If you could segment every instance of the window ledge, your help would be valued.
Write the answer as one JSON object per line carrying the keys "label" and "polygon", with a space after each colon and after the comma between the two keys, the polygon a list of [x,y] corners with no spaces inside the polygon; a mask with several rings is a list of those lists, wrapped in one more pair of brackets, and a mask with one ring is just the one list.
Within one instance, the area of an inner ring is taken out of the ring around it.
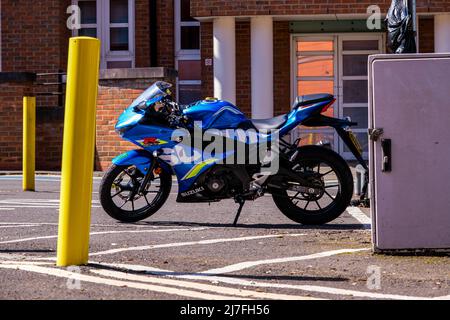
{"label": "window ledge", "polygon": [[132,68],[116,69],[112,69],[100,70],[100,80],[106,80],[129,79],[136,79],[159,78],[166,78],[170,77],[177,78],[177,71],[173,69],[169,68],[161,67],[155,67],[153,68]]}

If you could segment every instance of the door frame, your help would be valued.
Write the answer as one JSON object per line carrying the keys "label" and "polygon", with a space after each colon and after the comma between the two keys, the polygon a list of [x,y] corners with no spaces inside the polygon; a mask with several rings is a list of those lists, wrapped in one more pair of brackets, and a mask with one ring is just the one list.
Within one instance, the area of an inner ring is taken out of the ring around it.
{"label": "door frame", "polygon": [[[343,56],[342,43],[343,39],[366,40],[376,38],[381,41],[379,53],[384,53],[386,49],[386,35],[382,32],[357,32],[353,33],[294,33],[290,35],[290,47],[291,55],[290,64],[290,81],[291,79],[290,97],[292,102],[297,96],[298,65],[297,56],[297,38],[307,39],[311,41],[330,40],[331,38],[334,42],[334,94],[336,98],[336,102],[334,106],[334,117],[343,117],[343,95],[342,91],[343,79],[342,70]],[[336,132],[334,132],[334,138],[333,140],[334,150],[340,154],[346,159],[353,159],[353,155],[348,152],[343,152],[343,144]],[[296,129],[291,136],[292,142],[299,137],[298,129]],[[327,132],[330,130],[318,129],[314,129],[308,132]],[[368,160],[368,153],[364,152],[364,158]],[[361,53],[367,51],[353,51]]]}
{"label": "door frame", "polygon": [[[366,33],[362,34],[351,33],[349,34],[342,34],[337,38],[338,44],[337,51],[338,49],[338,98],[337,96],[338,104],[338,117],[343,119],[344,115],[343,112],[344,107],[351,107],[364,108],[368,109],[368,103],[348,103],[344,104],[343,97],[343,82],[346,80],[368,80],[368,74],[365,76],[343,76],[343,57],[345,54],[349,55],[368,54],[370,55],[384,53],[385,51],[385,33]],[[379,44],[379,50],[361,50],[343,51],[343,42],[347,40],[378,40]],[[353,155],[350,151],[346,152],[344,150],[344,145],[341,141],[338,144],[338,152],[346,159],[354,159]],[[356,133],[367,133],[367,128],[362,128],[358,129],[354,128],[351,130]],[[368,151],[363,153],[363,158],[368,161]]]}
{"label": "door frame", "polygon": [[[292,34],[291,37],[291,102],[298,96],[298,71],[297,48],[297,43],[296,39],[299,38],[307,39],[309,41],[333,41],[333,46],[334,50],[333,55],[333,94],[337,97],[337,84],[338,70],[337,65],[338,53],[336,49],[336,42],[337,36],[333,34]],[[308,133],[330,133],[334,130],[331,128],[320,128],[308,130]],[[292,135],[292,141],[295,141],[299,136],[299,130],[295,129]],[[333,133],[333,146],[337,146],[338,141],[338,137]],[[338,116],[337,111],[336,104],[333,110],[334,111],[333,116],[336,117]],[[312,55],[315,53],[325,53],[322,51],[312,51],[307,53]],[[315,77],[319,80],[320,77]]]}

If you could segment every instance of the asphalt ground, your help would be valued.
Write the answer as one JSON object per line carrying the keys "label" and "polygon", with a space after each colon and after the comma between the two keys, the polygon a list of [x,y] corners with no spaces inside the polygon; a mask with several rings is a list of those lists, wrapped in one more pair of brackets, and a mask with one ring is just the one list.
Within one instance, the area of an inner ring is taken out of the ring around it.
{"label": "asphalt ground", "polygon": [[100,208],[97,191],[100,179],[95,177],[91,219],[90,264],[79,268],[59,268],[55,267],[60,181],[59,176],[37,176],[36,192],[21,192],[21,176],[0,176],[0,299],[202,299],[206,300],[255,299],[450,299],[450,256],[396,256],[374,255],[371,250],[370,209],[350,208],[341,217],[329,224],[315,227],[299,225],[284,217],[274,204],[270,196],[265,196],[252,203],[246,203],[237,227],[231,226],[238,206],[232,201],[209,204],[180,204],[175,202],[177,189],[175,182],[170,198],[160,211],[145,221],[133,224],[125,224],[114,221]]}

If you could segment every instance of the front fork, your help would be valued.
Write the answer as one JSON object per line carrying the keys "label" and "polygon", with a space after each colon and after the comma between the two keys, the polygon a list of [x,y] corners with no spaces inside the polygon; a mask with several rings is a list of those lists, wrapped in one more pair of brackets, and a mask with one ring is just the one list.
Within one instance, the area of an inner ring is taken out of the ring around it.
{"label": "front fork", "polygon": [[154,169],[156,168],[157,164],[157,159],[155,159],[155,160],[151,162],[150,166],[147,171],[141,184],[138,191],[138,194],[142,194],[145,190],[146,187],[149,181],[154,179]]}

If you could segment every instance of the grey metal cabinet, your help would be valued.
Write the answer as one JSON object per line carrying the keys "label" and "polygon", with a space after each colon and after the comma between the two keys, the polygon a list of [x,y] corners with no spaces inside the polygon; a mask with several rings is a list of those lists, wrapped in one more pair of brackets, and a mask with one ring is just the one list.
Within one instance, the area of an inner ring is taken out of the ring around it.
{"label": "grey metal cabinet", "polygon": [[[369,57],[369,130],[372,134],[369,146],[373,243],[375,251],[407,249],[450,249],[450,54],[414,54],[412,55],[375,55]],[[382,135],[376,136],[381,132],[373,129],[382,129]]]}

